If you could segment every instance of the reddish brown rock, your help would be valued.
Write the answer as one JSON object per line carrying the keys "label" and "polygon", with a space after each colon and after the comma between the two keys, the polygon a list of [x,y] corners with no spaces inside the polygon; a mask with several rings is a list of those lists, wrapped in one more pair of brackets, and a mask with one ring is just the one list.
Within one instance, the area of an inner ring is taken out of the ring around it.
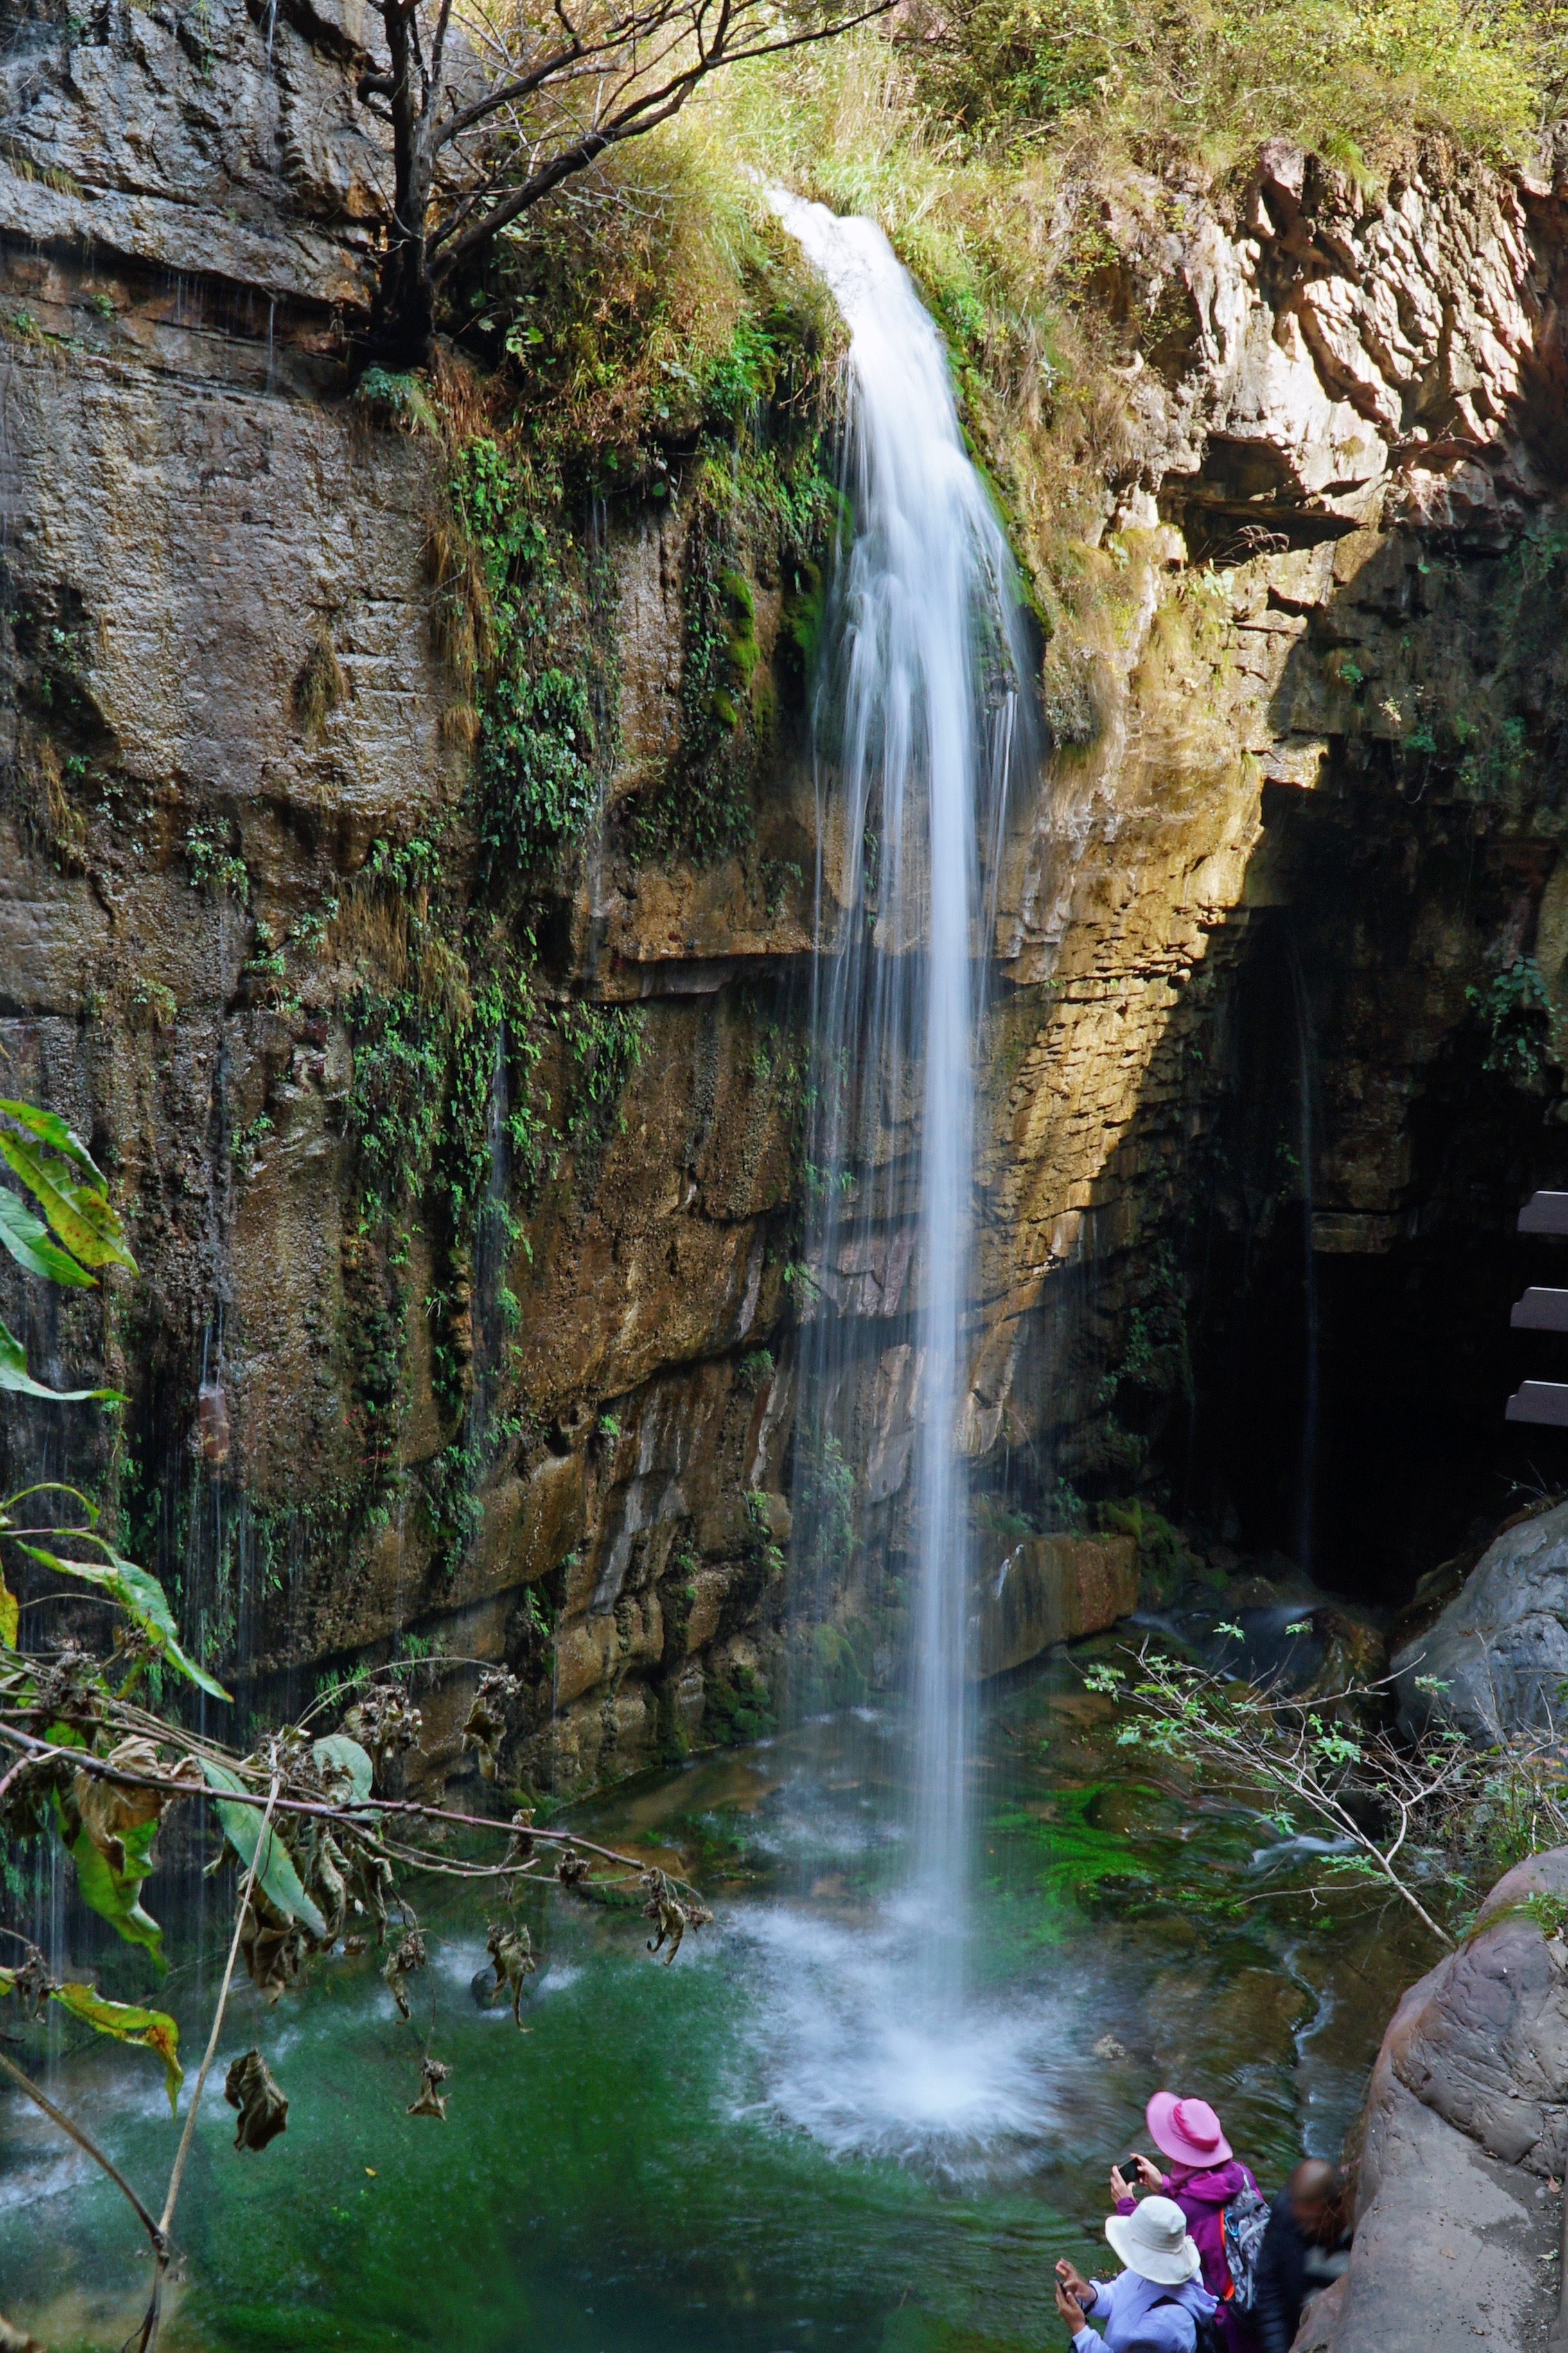
{"label": "reddish brown rock", "polygon": [[1139,1584],[1135,1540],[1130,1536],[1094,1536],[1058,1534],[1025,1538],[1008,1553],[981,1591],[976,1617],[975,1672],[984,1678],[1024,1664],[1051,1646],[1106,1630],[1137,1608]]}

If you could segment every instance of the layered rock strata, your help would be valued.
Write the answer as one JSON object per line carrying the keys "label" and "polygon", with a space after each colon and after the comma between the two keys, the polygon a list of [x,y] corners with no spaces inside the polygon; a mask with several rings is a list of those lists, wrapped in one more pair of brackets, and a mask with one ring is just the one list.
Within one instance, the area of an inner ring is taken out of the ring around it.
{"label": "layered rock strata", "polygon": [[[542,1008],[637,1008],[637,1041],[610,1116],[563,1155],[488,1279],[515,1302],[516,1331],[500,1333],[416,1217],[389,1255],[363,1231],[353,1008],[364,989],[406,989],[420,886],[383,886],[372,846],[407,844],[460,808],[470,754],[452,674],[432,643],[432,533],[445,501],[438,444],[341,401],[334,312],[364,298],[375,165],[352,89],[367,33],[350,9],[234,7],[30,19],[5,63],[0,393],[7,707],[0,923],[5,1084],[65,1108],[111,1162],[143,1273],[106,1303],[32,1308],[31,1347],[58,1374],[99,1363],[133,1391],[128,1439],[83,1468],[117,1482],[128,1526],[223,1653],[263,1679],[417,1641],[528,1668],[531,1713],[510,1754],[518,1770],[567,1788],[764,1724],[776,1699],[789,1501],[809,875],[837,869],[830,794],[821,820],[788,678],[748,845],[711,860],[627,856],[617,819],[679,750],[689,501],[610,511],[596,607],[619,698],[601,827],[553,900],[538,972]],[[1527,633],[1555,593],[1558,199],[1552,185],[1432,165],[1366,197],[1298,153],[1270,151],[1237,220],[1200,190],[1128,182],[1104,200],[1126,408],[1083,570],[1091,582],[1071,708],[1052,688],[1056,749],[1015,804],[998,876],[982,1271],[965,1434],[984,1496],[983,1575],[1026,1601],[984,1638],[998,1668],[1126,1606],[1128,1574],[1053,1537],[1077,1500],[1147,1482],[1191,1423],[1204,1501],[1223,1519],[1241,1474],[1208,1430],[1204,1351],[1231,1348],[1235,1304],[1303,1191],[1268,1134],[1247,1162],[1248,989],[1289,927],[1316,1057],[1307,1188],[1316,1252],[1362,1270],[1394,1260],[1447,1197],[1440,1077],[1456,1041],[1480,1036],[1470,997],[1533,949],[1550,1050],[1568,1020],[1568,901],[1550,761],[1561,656]],[[897,1565],[912,1422],[908,1237],[878,1232],[803,1287],[864,1324],[859,1423]],[[837,1694],[888,1669],[897,1606],[867,1593],[841,1602]],[[1557,1148],[1545,1052],[1517,1097],[1542,1169]],[[764,669],[783,618],[780,582],[760,563],[750,589]],[[42,1415],[16,1434],[62,1464],[85,1448]],[[379,1444],[396,1475],[372,1511],[346,1514]],[[538,1080],[560,1107],[574,1082],[560,1029]],[[1486,1218],[1526,1169],[1506,1155],[1480,1187]],[[222,1450],[197,1425],[202,1384],[223,1390]],[[1533,563],[1510,636],[1495,592]],[[432,1749],[457,1757],[440,1699],[431,1701]],[[505,1440],[470,1439],[474,1397]]]}

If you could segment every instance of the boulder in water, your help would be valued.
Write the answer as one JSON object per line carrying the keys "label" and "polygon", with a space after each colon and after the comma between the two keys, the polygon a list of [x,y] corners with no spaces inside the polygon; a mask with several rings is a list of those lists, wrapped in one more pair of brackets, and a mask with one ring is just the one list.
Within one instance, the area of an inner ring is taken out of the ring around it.
{"label": "boulder in water", "polygon": [[1138,1608],[1139,1582],[1135,1539],[1130,1535],[1094,1536],[1057,1534],[1025,1537],[982,1580],[978,1595],[974,1672],[984,1678],[1024,1664],[1051,1646],[1104,1630]]}
{"label": "boulder in water", "polygon": [[1479,1746],[1516,1733],[1547,1730],[1568,1715],[1560,1694],[1568,1678],[1568,1504],[1562,1504],[1522,1520],[1500,1533],[1436,1621],[1396,1651],[1392,1662],[1402,1731],[1414,1737],[1435,1723],[1450,1722]]}

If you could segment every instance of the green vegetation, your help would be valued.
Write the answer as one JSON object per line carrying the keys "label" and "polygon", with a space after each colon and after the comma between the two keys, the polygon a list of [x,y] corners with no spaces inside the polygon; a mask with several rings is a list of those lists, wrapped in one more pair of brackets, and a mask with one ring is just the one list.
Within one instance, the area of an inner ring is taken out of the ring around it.
{"label": "green vegetation", "polygon": [[1102,1532],[1134,1537],[1142,1596],[1146,1603],[1160,1608],[1171,1602],[1190,1584],[1202,1583],[1223,1585],[1224,1580],[1194,1552],[1179,1530],[1157,1510],[1138,1497],[1124,1502],[1101,1504],[1096,1515]]}
{"label": "green vegetation", "polygon": [[[213,1848],[207,1877],[229,1869],[236,1915],[208,2039],[156,2217],[97,2142],[102,2089],[90,2129],[58,2108],[14,2056],[49,2036],[56,2008],[90,2032],[149,2051],[161,2064],[171,2111],[177,2118],[184,2080],[177,2021],[167,2012],[53,1978],[47,1957],[19,1928],[1,1920],[0,2001],[11,2002],[0,2073],[113,2182],[147,2234],[152,2264],[150,2301],[133,2342],[152,2353],[159,2341],[180,2189],[238,1964],[268,2005],[337,1944],[387,1948],[381,1974],[405,2024],[412,2020],[406,1982],[429,1958],[406,1885],[423,1871],[450,1872],[441,1809],[395,1797],[396,1841],[389,1850],[380,1807],[421,1729],[404,1664],[353,1677],[340,1729],[323,1731],[321,1698],[301,1721],[264,1732],[247,1752],[226,1746],[204,1720],[198,1735],[161,1706],[155,1675],[182,1679],[221,1704],[230,1694],[184,1647],[163,1585],[121,1553],[100,1508],[80,1491],[45,1481],[0,1502],[0,1734],[7,1761],[0,1815],[0,1883],[14,1900],[26,1889],[16,1850],[69,1857],[70,1875],[56,1883],[112,1930],[140,1974],[166,1971],[163,1928],[142,1901],[164,1819],[177,1804],[197,1809],[196,1838]],[[0,1102],[0,1155],[23,1191],[0,1187],[0,1245],[33,1279],[83,1290],[105,1265],[135,1271],[120,1219],[91,1155],[58,1115],[21,1101]],[[489,1821],[499,1862],[479,1873],[493,1911],[487,1941],[497,1997],[508,1991],[517,2026],[526,1981],[536,1967],[522,1902],[547,1860],[561,1887],[596,1895],[595,1864],[627,1861],[601,1846],[580,1853],[570,1833],[534,1830],[530,1811]],[[47,1588],[85,1587],[117,1612],[95,1651],[79,1636],[25,1648],[20,1614],[52,1593],[16,1594],[6,1578],[42,1572]],[[288,2102],[258,2047],[229,2065],[224,2093],[239,2117],[236,2146],[258,2152],[287,2129]],[[479,1673],[459,1736],[479,1755],[481,1779],[493,1781],[520,1683],[506,1669]],[[632,1865],[655,1950],[672,1961],[686,1932],[712,1916],[662,1869]],[[406,2113],[443,2121],[448,2064],[431,2057],[436,1995],[406,2049],[420,2086]],[[28,1377],[19,1345],[0,1326],[0,1388],[54,1398]],[[0,2338],[31,2342],[0,2318]]]}
{"label": "green vegetation", "polygon": [[1540,1092],[1545,1080],[1551,1050],[1551,1004],[1535,958],[1518,955],[1484,987],[1469,986],[1466,1000],[1481,1019],[1489,1040],[1481,1067],[1528,1092]]}
{"label": "green vegetation", "polygon": [[464,667],[481,701],[474,786],[478,833],[486,873],[512,867],[537,868],[583,835],[597,807],[600,778],[593,711],[592,629],[580,547],[554,519],[527,462],[482,433],[460,446],[452,467],[452,505],[461,538],[443,552],[447,575],[441,587],[445,599],[467,598]]}
{"label": "green vegetation", "polygon": [[774,729],[773,683],[755,629],[759,585],[782,589],[785,684],[800,693],[820,611],[823,568],[840,511],[823,453],[837,326],[822,291],[752,191],[694,170],[689,142],[651,142],[637,182],[587,217],[563,203],[492,259],[461,342],[486,375],[445,380],[453,517],[432,539],[440,635],[474,714],[476,816],[486,871],[548,869],[590,833],[618,746],[618,661],[602,535],[572,522],[582,497],[656,501],[685,491],[680,550],[683,621],[678,746],[615,820],[617,847],[636,859],[722,858],[751,839],[759,771]]}
{"label": "green vegetation", "polygon": [[[1251,1806],[1290,1861],[1290,1842],[1306,1831],[1326,1842],[1316,1854],[1293,1850],[1304,1893],[1314,1906],[1343,1894],[1398,1899],[1439,1945],[1453,1949],[1498,1873],[1563,1837],[1568,1788],[1554,1743],[1517,1737],[1488,1752],[1470,1747],[1457,1728],[1440,1723],[1417,1742],[1405,1742],[1385,1727],[1387,1682],[1347,1687],[1328,1700],[1237,1681],[1147,1641],[1119,1667],[1102,1656],[1085,1673],[1086,1687],[1116,1705],[1118,1744],[1171,1772],[1194,1791]],[[1548,1935],[1560,1924],[1554,1908],[1530,1913]]]}
{"label": "green vegetation", "polygon": [[226,821],[216,819],[206,822],[193,822],[186,830],[185,846],[192,887],[235,898],[242,906],[249,903],[250,878],[242,855],[229,847],[230,828]]}
{"label": "green vegetation", "polygon": [[[353,1421],[359,1440],[360,1481],[345,1530],[374,1521],[396,1476],[411,1293],[408,1233],[416,1225],[430,1238],[432,1287],[426,1300],[433,1389],[453,1435],[417,1475],[417,1506],[445,1570],[455,1569],[479,1523],[478,1483],[522,1426],[502,1405],[510,1342],[521,1312],[505,1273],[515,1254],[531,1255],[527,1224],[558,1178],[580,1205],[591,1199],[643,1046],[641,1008],[543,999],[534,933],[524,916],[499,925],[447,872],[445,839],[433,836],[374,846],[343,918],[394,944],[405,975],[398,987],[362,985],[348,1007],[355,1058],[346,1114],[358,1151],[360,1212],[342,1249]],[[500,1323],[500,1360],[475,1366],[483,1336],[476,1323],[475,1270],[486,1244],[500,1256],[491,1304]],[[463,1420],[481,1371],[486,1384],[478,1420]]]}
{"label": "green vegetation", "polygon": [[1537,124],[1543,97],[1563,69],[1556,11],[1491,0],[1278,0],[1249,7],[1230,1],[1173,12],[1139,0],[1074,0],[1048,7],[1037,0],[982,0],[979,7],[936,20],[921,55],[923,88],[939,110],[971,131],[1034,141],[1054,133],[1121,142],[1134,154],[1177,148],[1223,173],[1264,138],[1283,134],[1321,153],[1358,176],[1408,135],[1438,133],[1497,156],[1520,154]]}
{"label": "green vegetation", "polygon": [[775,1729],[776,1720],[766,1684],[751,1668],[740,1663],[726,1672],[710,1672],[704,1678],[704,1732],[721,1746],[744,1746],[766,1736]]}
{"label": "green vegetation", "polygon": [[[702,864],[739,849],[751,839],[762,763],[773,747],[775,716],[772,683],[756,638],[756,582],[782,576],[790,607],[788,641],[798,658],[788,673],[804,688],[813,624],[805,618],[819,602],[823,567],[840,520],[838,495],[824,469],[820,436],[813,433],[788,448],[711,448],[695,468],[689,508],[681,664],[680,749],[656,783],[638,797],[630,818],[630,838],[637,855],[664,861],[683,856]],[[774,394],[790,360],[786,349],[760,332],[744,347],[759,397]]]}

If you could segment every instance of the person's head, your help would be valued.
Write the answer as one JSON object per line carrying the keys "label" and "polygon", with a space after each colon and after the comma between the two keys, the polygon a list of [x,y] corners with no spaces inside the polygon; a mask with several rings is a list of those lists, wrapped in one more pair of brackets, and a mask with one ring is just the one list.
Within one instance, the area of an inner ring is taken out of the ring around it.
{"label": "person's head", "polygon": [[1325,2159],[1310,2158],[1300,2162],[1290,2173],[1287,2186],[1292,2214],[1300,2230],[1306,2237],[1321,2238],[1337,2209],[1340,2183],[1337,2169]]}
{"label": "person's head", "polygon": [[1146,2107],[1146,2120],[1151,2136],[1163,2154],[1178,2163],[1199,2171],[1226,2164],[1233,2155],[1215,2111],[1203,2100],[1180,2098],[1166,2091],[1152,2095]]}
{"label": "person's head", "polygon": [[1174,2201],[1158,2195],[1146,2198],[1129,2214],[1109,2216],[1104,2225],[1107,2240],[1123,2265],[1143,2278],[1165,2285],[1179,2285],[1199,2275],[1202,2262],[1194,2242],[1188,2233],[1185,2215]]}

